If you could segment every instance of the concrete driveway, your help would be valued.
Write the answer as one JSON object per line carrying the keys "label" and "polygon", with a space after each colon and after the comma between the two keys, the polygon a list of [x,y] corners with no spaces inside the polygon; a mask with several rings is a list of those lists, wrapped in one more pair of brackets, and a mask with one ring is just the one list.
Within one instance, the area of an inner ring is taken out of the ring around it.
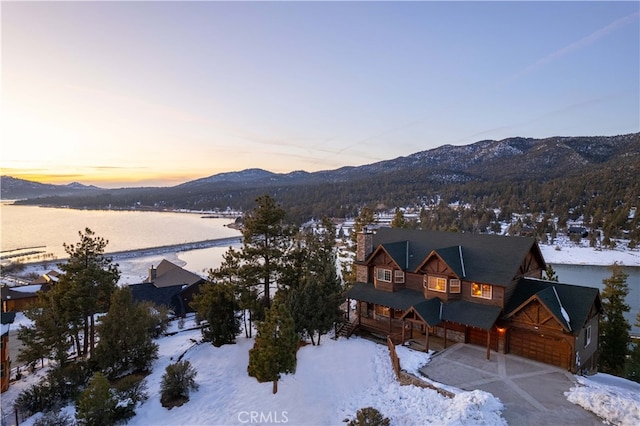
{"label": "concrete driveway", "polygon": [[457,344],[435,355],[427,365],[419,371],[429,379],[465,390],[484,390],[499,398],[505,406],[503,416],[510,425],[603,425],[601,419],[577,405],[568,402],[564,393],[575,385],[574,377],[568,372],[559,368],[512,355],[507,355],[491,352],[491,359],[486,361],[486,349],[478,346],[461,344]]}

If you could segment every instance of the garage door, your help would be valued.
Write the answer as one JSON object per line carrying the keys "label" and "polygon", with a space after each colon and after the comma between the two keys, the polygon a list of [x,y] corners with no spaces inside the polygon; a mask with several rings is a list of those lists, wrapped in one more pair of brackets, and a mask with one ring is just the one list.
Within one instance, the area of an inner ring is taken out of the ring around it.
{"label": "garage door", "polygon": [[568,369],[570,368],[571,350],[569,343],[564,339],[552,336],[536,333],[531,331],[514,328],[510,330],[509,343],[509,352],[523,357]]}
{"label": "garage door", "polygon": [[[473,327],[469,327],[467,330],[467,342],[471,344],[478,345],[486,348],[487,344],[487,331],[485,330]],[[492,331],[491,335],[490,348],[495,351],[498,351],[498,336],[496,331]]]}

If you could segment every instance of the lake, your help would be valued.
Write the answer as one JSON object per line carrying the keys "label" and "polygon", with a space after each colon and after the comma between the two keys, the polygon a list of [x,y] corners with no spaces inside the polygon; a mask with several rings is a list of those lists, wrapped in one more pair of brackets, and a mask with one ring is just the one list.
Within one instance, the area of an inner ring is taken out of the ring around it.
{"label": "lake", "polygon": [[229,218],[203,218],[205,213],[152,212],[146,211],[77,210],[14,205],[3,202],[0,206],[0,218],[1,228],[0,248],[3,257],[16,253],[41,252],[21,259],[26,262],[44,260],[43,255],[51,254],[56,258],[66,258],[63,243],[74,244],[79,241],[78,232],[88,227],[98,236],[109,240],[106,252],[112,252],[240,236],[240,231],[225,226],[234,220]]}
{"label": "lake", "polygon": [[[602,280],[611,276],[611,271],[609,267],[600,266],[578,265],[552,264],[553,267],[557,274],[560,283],[581,285],[598,288],[601,292],[604,286]],[[640,327],[634,326],[636,320],[636,316],[640,309],[640,267],[632,266],[623,266],[623,270],[628,275],[627,280],[627,284],[629,288],[629,292],[626,298],[626,303],[630,306],[631,310],[625,316],[631,325],[633,335],[640,335]]]}

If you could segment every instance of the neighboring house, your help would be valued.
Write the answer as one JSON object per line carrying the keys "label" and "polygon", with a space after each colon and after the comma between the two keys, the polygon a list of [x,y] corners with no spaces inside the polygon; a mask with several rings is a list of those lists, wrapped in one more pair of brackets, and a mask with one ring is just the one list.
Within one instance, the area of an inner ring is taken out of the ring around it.
{"label": "neighboring house", "polygon": [[598,289],[550,282],[541,279],[546,264],[534,238],[498,236],[494,235],[381,228],[375,233],[359,233],[355,264],[357,283],[346,292],[346,297],[356,301],[357,311],[353,326],[380,336],[390,336],[396,344],[409,340],[421,342],[428,351],[430,336],[437,336],[446,347],[449,341],[481,345],[487,348],[487,359],[491,350],[503,353],[512,353],[565,368],[574,372],[595,369],[598,343],[598,320],[602,309]]}
{"label": "neighboring house", "polygon": [[4,286],[0,289],[2,304],[2,312],[21,312],[28,308],[32,304],[36,302],[38,297],[37,293],[40,291],[48,291],[51,287],[47,284],[31,284],[24,286],[16,286],[12,287]]}
{"label": "neighboring house", "polygon": [[133,299],[137,301],[150,301],[158,305],[163,305],[174,311],[175,315],[182,316],[186,313],[194,311],[190,306],[194,295],[199,293],[200,285],[206,281],[203,278],[196,274],[182,268],[165,259],[163,259],[156,269],[152,265],[147,279],[144,283],[129,285],[132,291]]}
{"label": "neighboring house", "polygon": [[0,339],[1,343],[0,352],[0,391],[3,392],[7,391],[9,387],[9,382],[11,367],[11,361],[9,353],[9,338],[10,324],[15,320],[15,313],[9,313],[1,312],[1,322]]}
{"label": "neighboring house", "polygon": [[32,284],[41,284],[52,285],[57,283],[61,274],[60,272],[53,270],[50,271],[42,275],[35,280],[30,283]]}
{"label": "neighboring house", "polygon": [[588,235],[588,230],[584,227],[576,226],[572,226],[568,228],[568,232],[567,233],[569,236],[574,235],[578,235],[582,238],[586,238],[589,234]]}

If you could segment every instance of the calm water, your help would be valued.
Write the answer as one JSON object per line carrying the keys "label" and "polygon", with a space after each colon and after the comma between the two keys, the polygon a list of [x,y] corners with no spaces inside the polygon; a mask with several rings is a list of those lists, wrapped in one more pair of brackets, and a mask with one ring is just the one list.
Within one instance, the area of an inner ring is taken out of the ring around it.
{"label": "calm water", "polygon": [[[202,218],[203,214],[187,213],[82,210],[43,208],[34,206],[16,206],[0,202],[0,249],[3,255],[11,254],[8,250],[25,249],[34,247],[33,251],[42,251],[53,254],[57,258],[67,257],[62,244],[79,242],[78,232],[88,227],[99,236],[109,240],[106,252],[110,252],[238,236],[240,232],[223,226],[232,222],[231,219]],[[29,261],[38,260],[34,255]]]}
{"label": "calm water", "polygon": [[[610,277],[612,272],[609,267],[597,266],[575,265],[567,265],[552,265],[558,276],[559,282],[569,284],[574,284],[598,288],[602,291],[603,287],[602,280]],[[623,267],[624,272],[628,274],[627,281],[629,292],[626,299],[626,303],[630,306],[631,310],[625,316],[631,325],[633,334],[640,335],[640,327],[635,327],[636,317],[640,309],[640,267],[628,267]]]}

